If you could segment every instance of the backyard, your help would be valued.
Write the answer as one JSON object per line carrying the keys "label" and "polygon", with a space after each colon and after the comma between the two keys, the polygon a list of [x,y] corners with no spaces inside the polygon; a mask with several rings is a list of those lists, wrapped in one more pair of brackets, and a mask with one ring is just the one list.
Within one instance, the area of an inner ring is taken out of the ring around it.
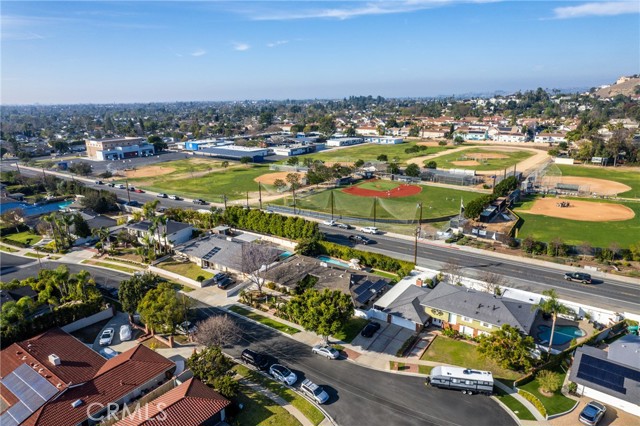
{"label": "backyard", "polygon": [[500,367],[496,362],[485,357],[478,352],[477,346],[460,340],[456,340],[441,336],[437,336],[422,356],[420,360],[425,360],[444,363],[462,367],[471,368],[480,370],[491,371],[494,377],[509,380],[513,380],[519,377],[521,374],[515,371]]}
{"label": "backyard", "polygon": [[368,143],[341,149],[329,150],[318,153],[305,155],[301,158],[310,158],[323,161],[332,162],[352,163],[359,159],[366,161],[375,161],[380,154],[386,154],[389,162],[397,159],[400,164],[411,158],[433,154],[455,148],[452,146],[447,146],[427,147],[426,150],[415,153],[406,153],[405,150],[416,146],[416,142],[409,142],[396,145],[384,145]]}

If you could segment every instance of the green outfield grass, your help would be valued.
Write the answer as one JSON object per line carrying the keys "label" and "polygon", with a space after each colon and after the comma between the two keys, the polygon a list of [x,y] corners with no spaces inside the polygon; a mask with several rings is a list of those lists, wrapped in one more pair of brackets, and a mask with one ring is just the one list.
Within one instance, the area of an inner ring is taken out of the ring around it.
{"label": "green outfield grass", "polygon": [[557,165],[562,175],[567,176],[589,177],[594,178],[615,181],[627,185],[633,189],[629,191],[617,195],[627,198],[636,198],[640,199],[640,172],[636,170],[626,170],[623,168],[601,167],[589,167],[573,165]]}
{"label": "green outfield grass", "polygon": [[[433,159],[437,164],[438,168],[448,169],[452,168],[457,169],[465,169],[482,171],[491,170],[498,170],[512,167],[516,164],[534,155],[531,151],[496,151],[489,149],[472,148],[467,150],[461,151],[440,156]],[[472,165],[466,166],[453,164],[454,161],[460,161],[465,159],[465,156],[470,157],[478,153],[507,155],[507,158],[487,159],[478,165]]]}
{"label": "green outfield grass", "polygon": [[[157,192],[174,193],[189,198],[201,198],[208,201],[220,202],[223,194],[230,200],[245,198],[247,192],[258,192],[258,183],[253,180],[260,175],[273,172],[266,166],[261,165],[241,166],[235,166],[210,172],[200,176],[192,177],[182,169],[190,166],[183,164],[179,164],[179,171],[152,178],[141,178],[129,179],[129,181],[144,189]],[[174,167],[175,163],[184,163],[187,160],[180,160],[176,162],[163,163],[162,165],[169,167]],[[262,190],[267,192],[273,190],[271,186],[262,184]],[[206,165],[196,163],[193,167],[200,166],[205,167]]]}
{"label": "green outfield grass", "polygon": [[[602,247],[607,248],[612,242],[616,242],[622,248],[628,248],[632,243],[636,243],[640,234],[640,203],[628,202],[616,202],[631,208],[637,215],[632,219],[625,221],[595,222],[578,221],[531,214],[526,212],[532,205],[532,201],[526,201],[519,207],[515,211],[524,221],[518,233],[518,238],[524,238],[530,236],[536,240],[548,242],[559,236],[566,244],[579,245],[586,241],[595,247]],[[593,199],[592,202],[608,202],[605,200]]]}
{"label": "green outfield grass", "polygon": [[393,145],[383,145],[368,143],[340,149],[323,151],[319,153],[302,156],[304,158],[311,158],[324,161],[339,162],[354,162],[359,159],[365,161],[375,161],[380,154],[386,154],[390,162],[396,157],[399,163],[403,163],[408,159],[433,154],[455,148],[452,146],[439,146],[435,147],[429,146],[427,150],[416,153],[405,153],[406,149],[415,146],[417,142],[408,142],[403,144]]}
{"label": "green outfield grass", "polygon": [[[341,189],[329,190],[303,198],[297,198],[296,207],[309,210],[331,212],[331,193],[333,193],[334,215],[339,217],[340,215],[366,218],[373,218],[375,201],[376,218],[391,219],[417,220],[419,213],[418,203],[422,203],[423,208],[422,219],[452,215],[459,212],[461,199],[466,203],[482,195],[476,192],[458,190],[446,188],[422,185],[422,191],[418,194],[411,196],[399,198],[377,198],[357,196],[344,193]],[[278,205],[292,205],[292,198],[289,194],[287,197],[272,203]],[[397,185],[393,182],[375,181],[376,185],[381,182]],[[363,185],[371,185],[371,183],[364,183]]]}

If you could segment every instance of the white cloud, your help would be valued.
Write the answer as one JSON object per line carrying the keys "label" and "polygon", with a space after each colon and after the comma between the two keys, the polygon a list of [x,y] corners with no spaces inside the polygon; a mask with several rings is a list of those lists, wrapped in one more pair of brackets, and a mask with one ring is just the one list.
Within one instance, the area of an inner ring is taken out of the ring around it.
{"label": "white cloud", "polygon": [[205,50],[201,49],[198,49],[191,53],[191,56],[197,57],[204,56],[207,52]]}
{"label": "white cloud", "polygon": [[254,20],[288,20],[311,19],[334,19],[343,20],[362,16],[406,13],[439,7],[457,3],[486,3],[500,1],[502,0],[412,0],[394,1],[384,0],[386,1],[366,2],[347,2],[345,6],[332,8],[311,8],[305,9],[300,7],[305,2],[293,2],[296,6],[296,10],[279,10],[272,8],[265,11],[244,11]]}
{"label": "white cloud", "polygon": [[277,41],[268,43],[267,46],[268,47],[272,48],[275,47],[289,43],[289,41],[287,40],[279,40]]}
{"label": "white cloud", "polygon": [[587,3],[576,6],[559,7],[554,9],[555,18],[560,19],[565,19],[598,16],[614,16],[624,14],[640,13],[640,2],[635,0],[633,1],[603,2],[597,2]]}
{"label": "white cloud", "polygon": [[250,45],[246,43],[236,42],[234,42],[233,45],[233,49],[237,51],[246,51],[250,49]]}

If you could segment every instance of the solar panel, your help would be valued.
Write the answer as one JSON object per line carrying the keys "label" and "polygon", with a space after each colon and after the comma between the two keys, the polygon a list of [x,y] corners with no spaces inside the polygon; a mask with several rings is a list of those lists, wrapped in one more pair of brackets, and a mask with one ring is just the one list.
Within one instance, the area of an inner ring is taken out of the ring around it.
{"label": "solar panel", "polygon": [[219,247],[216,247],[214,248],[206,254],[203,257],[204,260],[208,260],[221,250],[220,249]]}
{"label": "solar panel", "polygon": [[636,370],[610,362],[610,361],[597,358],[583,354],[577,374],[577,377],[622,394],[626,394],[626,389],[624,385],[625,379],[628,378],[636,381],[640,381],[640,372]]}
{"label": "solar panel", "polygon": [[26,364],[22,364],[1,380],[2,384],[14,395],[20,400],[15,404],[0,417],[0,423],[4,426],[6,421],[9,426],[14,421],[20,423],[28,417],[59,391],[43,377]]}
{"label": "solar panel", "polygon": [[357,295],[355,299],[359,304],[364,304],[370,300],[374,296],[383,288],[386,286],[386,281],[381,280],[374,282],[368,281],[354,290],[355,294]]}

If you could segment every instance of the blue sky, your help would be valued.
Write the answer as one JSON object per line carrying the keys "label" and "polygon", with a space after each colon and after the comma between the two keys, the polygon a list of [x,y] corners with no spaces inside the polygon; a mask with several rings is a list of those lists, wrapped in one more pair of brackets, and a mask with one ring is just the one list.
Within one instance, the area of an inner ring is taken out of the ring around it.
{"label": "blue sky", "polygon": [[334,2],[323,1],[131,2],[1,1],[1,104],[101,103],[132,102],[308,98],[339,98],[356,95],[395,97],[416,97],[499,90],[510,91],[540,87],[549,88],[589,87],[612,82],[619,76],[640,73],[640,1],[514,1],[399,0]]}

